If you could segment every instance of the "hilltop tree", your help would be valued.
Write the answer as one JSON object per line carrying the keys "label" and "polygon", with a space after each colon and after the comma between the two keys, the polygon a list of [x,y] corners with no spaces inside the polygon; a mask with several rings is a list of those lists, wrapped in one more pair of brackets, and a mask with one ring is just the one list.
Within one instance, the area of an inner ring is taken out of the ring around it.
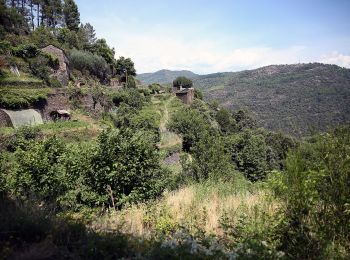
{"label": "hilltop tree", "polygon": [[78,8],[74,0],[65,0],[64,5],[63,11],[65,23],[67,27],[71,30],[76,31],[78,31],[80,22],[80,14],[78,10]]}
{"label": "hilltop tree", "polygon": [[181,76],[179,77],[178,77],[173,81],[173,85],[174,87],[178,87],[182,86],[184,88],[190,88],[194,85],[193,84],[192,80],[189,79],[185,77]]}

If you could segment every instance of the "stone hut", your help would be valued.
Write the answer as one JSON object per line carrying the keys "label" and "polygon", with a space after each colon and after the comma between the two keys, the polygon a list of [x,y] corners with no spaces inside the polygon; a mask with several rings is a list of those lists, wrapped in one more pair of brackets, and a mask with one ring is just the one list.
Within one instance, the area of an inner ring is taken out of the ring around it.
{"label": "stone hut", "polygon": [[59,66],[58,66],[57,70],[52,70],[51,75],[52,76],[56,78],[63,86],[67,86],[69,81],[69,64],[68,59],[64,51],[61,49],[51,44],[41,49],[42,51],[51,55],[57,58],[59,62]]}
{"label": "stone hut", "polygon": [[181,86],[179,87],[173,87],[173,92],[176,96],[182,100],[182,102],[189,105],[192,104],[194,97],[194,88],[184,88]]}

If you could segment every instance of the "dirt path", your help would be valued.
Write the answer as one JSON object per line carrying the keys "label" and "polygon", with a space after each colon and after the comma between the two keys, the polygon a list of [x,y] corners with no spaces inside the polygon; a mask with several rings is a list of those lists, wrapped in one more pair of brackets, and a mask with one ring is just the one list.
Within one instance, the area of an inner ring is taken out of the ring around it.
{"label": "dirt path", "polygon": [[169,131],[166,127],[167,124],[169,120],[169,115],[168,106],[170,103],[174,98],[175,97],[170,97],[169,99],[165,101],[162,111],[162,116],[160,122],[160,127],[161,137],[160,148],[165,148],[173,146],[178,144],[182,142],[181,137],[176,134],[172,132]]}

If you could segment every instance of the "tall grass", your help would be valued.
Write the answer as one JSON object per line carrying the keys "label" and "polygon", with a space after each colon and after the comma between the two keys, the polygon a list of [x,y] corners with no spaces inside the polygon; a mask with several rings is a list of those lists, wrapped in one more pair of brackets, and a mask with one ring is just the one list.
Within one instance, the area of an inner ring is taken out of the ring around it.
{"label": "tall grass", "polygon": [[174,232],[183,227],[191,233],[195,233],[199,230],[207,235],[225,236],[225,232],[224,222],[230,221],[230,225],[234,225],[238,223],[243,215],[250,216],[254,219],[253,215],[259,219],[263,216],[257,216],[257,210],[268,214],[273,215],[278,207],[277,201],[268,200],[268,192],[251,184],[241,177],[237,176],[236,180],[227,182],[223,181],[211,181],[193,184],[165,194],[160,200],[146,204],[132,205],[119,211],[113,212],[100,218],[93,223],[94,228],[101,230],[116,230],[136,236],[147,237],[151,237],[161,233],[165,234]]}

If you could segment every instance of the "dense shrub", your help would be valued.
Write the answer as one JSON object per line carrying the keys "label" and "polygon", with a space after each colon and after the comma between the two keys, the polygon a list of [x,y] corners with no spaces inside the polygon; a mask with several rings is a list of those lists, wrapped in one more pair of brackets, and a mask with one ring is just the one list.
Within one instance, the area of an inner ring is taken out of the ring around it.
{"label": "dense shrub", "polygon": [[180,87],[180,86],[184,88],[191,88],[193,85],[192,80],[188,79],[188,78],[180,76],[181,77],[177,77],[173,82],[173,86],[176,87]]}
{"label": "dense shrub", "polygon": [[190,151],[195,144],[195,143],[200,141],[211,128],[210,120],[197,110],[189,108],[181,108],[177,112],[173,114],[168,125],[169,129],[174,132],[181,135],[183,138],[183,151]]}
{"label": "dense shrub", "polygon": [[93,54],[89,52],[76,50],[72,50],[69,55],[69,59],[71,68],[74,69],[78,70],[84,73],[88,73],[97,77],[101,80],[103,80],[110,74],[110,70],[108,65],[106,61],[102,57],[95,54]]}
{"label": "dense shrub", "polygon": [[41,51],[33,44],[23,44],[12,48],[12,54],[15,56],[23,58],[32,58],[37,57],[40,53]]}
{"label": "dense shrub", "polygon": [[150,84],[148,87],[148,88],[151,92],[153,94],[157,94],[159,93],[161,89],[161,85],[156,83],[152,83],[154,84]]}
{"label": "dense shrub", "polygon": [[243,172],[248,179],[252,181],[256,181],[264,179],[266,175],[268,169],[268,165],[267,146],[265,140],[265,138],[262,134],[254,132],[250,130],[245,130],[245,131],[235,135],[231,135],[226,139],[226,143],[229,151],[231,155],[232,161],[236,164],[238,169]]}
{"label": "dense shrub", "polygon": [[76,210],[85,206],[94,207],[103,205],[113,207],[122,206],[127,203],[138,202],[153,198],[160,194],[163,188],[163,183],[160,177],[163,171],[160,165],[160,160],[153,136],[146,132],[142,131],[135,132],[129,129],[121,130],[106,130],[99,136],[97,144],[67,145],[55,137],[40,141],[29,138],[18,139],[12,154],[6,153],[0,159],[1,179],[3,179],[0,190],[10,193],[23,200],[33,199],[44,202],[47,206],[57,210],[67,209]]}
{"label": "dense shrub", "polygon": [[289,253],[289,257],[303,259],[309,258],[338,259],[350,258],[350,191],[349,187],[350,183],[350,127],[342,127],[328,134],[319,135],[312,143],[305,143],[288,155],[286,163],[286,172],[280,176],[282,180],[279,186],[279,194],[286,203],[286,217],[285,226],[281,228],[283,246],[282,250]]}

